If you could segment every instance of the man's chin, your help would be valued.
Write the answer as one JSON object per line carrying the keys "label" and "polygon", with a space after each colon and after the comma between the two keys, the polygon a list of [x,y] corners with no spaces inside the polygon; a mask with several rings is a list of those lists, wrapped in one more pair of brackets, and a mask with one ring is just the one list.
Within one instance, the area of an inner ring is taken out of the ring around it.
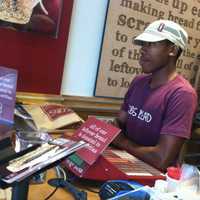
{"label": "man's chin", "polygon": [[152,72],[148,70],[142,69],[142,73],[147,74],[151,74]]}

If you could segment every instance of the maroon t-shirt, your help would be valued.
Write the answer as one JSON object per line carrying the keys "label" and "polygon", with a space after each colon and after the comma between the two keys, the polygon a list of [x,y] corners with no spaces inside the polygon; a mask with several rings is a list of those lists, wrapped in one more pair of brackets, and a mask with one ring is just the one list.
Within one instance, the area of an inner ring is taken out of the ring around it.
{"label": "maroon t-shirt", "polygon": [[191,130],[192,120],[197,104],[197,96],[195,91],[189,83],[189,82],[179,75],[176,76],[176,78],[161,86],[157,88],[151,89],[150,84],[151,75],[140,75],[133,80],[130,86],[128,91],[125,96],[124,102],[121,109],[126,111],[128,113],[128,117],[126,125],[126,133],[128,137],[133,139],[133,141],[141,145],[149,146],[157,144],[159,139],[160,134],[165,134],[172,135],[185,138],[189,138],[191,134]]}

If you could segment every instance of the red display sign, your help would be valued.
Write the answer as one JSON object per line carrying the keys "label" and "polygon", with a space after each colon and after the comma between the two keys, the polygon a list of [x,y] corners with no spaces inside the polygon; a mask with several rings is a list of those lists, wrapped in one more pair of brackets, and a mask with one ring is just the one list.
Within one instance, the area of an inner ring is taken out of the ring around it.
{"label": "red display sign", "polygon": [[77,130],[73,136],[73,139],[86,141],[88,143],[88,147],[86,147],[77,151],[77,155],[86,162],[90,165],[91,165],[96,161],[98,157],[111,142],[120,132],[120,129],[111,125],[112,124],[108,124],[105,122],[92,117],[91,117],[78,129]]}

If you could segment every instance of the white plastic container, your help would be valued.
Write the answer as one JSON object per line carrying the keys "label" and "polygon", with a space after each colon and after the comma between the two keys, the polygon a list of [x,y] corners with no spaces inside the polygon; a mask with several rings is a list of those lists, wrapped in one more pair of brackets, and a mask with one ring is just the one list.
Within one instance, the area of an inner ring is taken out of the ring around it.
{"label": "white plastic container", "polygon": [[175,192],[178,188],[180,182],[181,181],[170,177],[166,174],[167,188],[167,192]]}

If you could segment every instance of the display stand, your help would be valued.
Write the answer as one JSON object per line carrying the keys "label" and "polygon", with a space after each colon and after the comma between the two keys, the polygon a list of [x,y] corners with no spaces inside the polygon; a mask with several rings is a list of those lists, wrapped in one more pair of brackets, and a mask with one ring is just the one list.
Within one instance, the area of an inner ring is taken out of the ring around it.
{"label": "display stand", "polygon": [[[61,146],[63,147],[56,148],[59,146],[55,146],[56,150],[53,155],[52,155],[46,160],[41,161],[41,163],[33,165],[30,171],[30,168],[24,169],[18,172],[10,172],[7,168],[9,161],[22,156],[26,153],[29,152],[34,152],[34,150],[38,151],[38,145],[27,148],[17,153],[14,151],[14,147],[12,147],[12,143],[7,141],[8,139],[0,141],[0,148],[1,144],[5,147],[0,149],[6,156],[1,156],[0,163],[0,188],[5,189],[9,187],[12,187],[12,200],[27,200],[28,196],[29,181],[30,181],[32,177],[45,171],[61,163],[68,156],[72,153],[86,145],[83,141],[77,142],[72,141],[68,140],[60,140],[66,142],[61,144]],[[47,153],[51,153],[53,149],[52,149]],[[19,163],[19,160],[15,161]],[[57,138],[56,141],[59,141]]]}
{"label": "display stand", "polygon": [[[26,178],[18,182],[15,182],[11,184],[5,183],[0,177],[0,187],[1,189],[5,189],[9,187],[13,188],[12,189],[11,200],[26,200],[28,199],[29,181],[30,181],[32,177],[45,171],[56,166],[57,165],[65,159],[66,158],[62,158],[61,160],[54,162],[56,163],[51,164],[44,168],[39,170],[33,174]],[[2,167],[0,164],[0,171]]]}
{"label": "display stand", "polygon": [[26,179],[16,184],[12,187],[12,200],[27,200],[28,195],[29,183],[29,179]]}
{"label": "display stand", "polygon": [[[28,193],[29,181],[30,178],[27,178],[19,182],[11,184],[8,184],[1,180],[4,174],[5,163],[9,160],[14,158],[18,156],[17,155],[12,144],[11,138],[8,138],[8,137],[0,141],[0,145],[1,147],[0,152],[1,150],[0,162],[0,166],[2,174],[0,176],[0,188],[5,189],[9,187],[13,188],[12,189],[12,200],[26,200],[27,198]],[[22,151],[21,154],[19,151],[18,155],[21,155]],[[24,153],[27,152],[25,149]]]}

